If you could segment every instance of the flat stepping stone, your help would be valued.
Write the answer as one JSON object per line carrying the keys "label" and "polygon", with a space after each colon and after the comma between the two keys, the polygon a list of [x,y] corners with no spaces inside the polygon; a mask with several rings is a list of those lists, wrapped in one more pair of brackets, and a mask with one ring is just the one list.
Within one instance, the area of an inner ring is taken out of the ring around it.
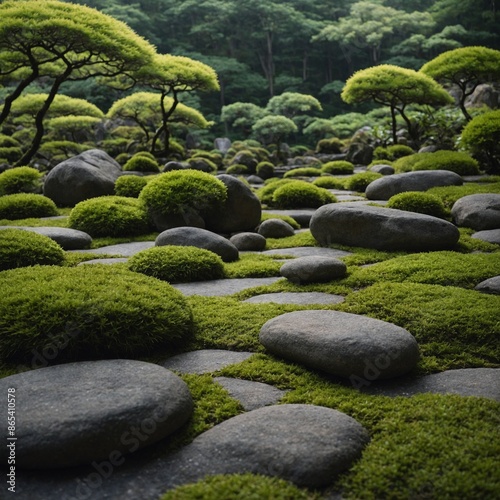
{"label": "flat stepping stone", "polygon": [[143,250],[151,248],[155,246],[155,243],[151,241],[147,241],[143,242],[135,242],[112,245],[103,247],[96,249],[84,250],[83,253],[109,254],[120,255],[124,257],[129,257]]}
{"label": "flat stepping stone", "polygon": [[329,248],[319,247],[292,247],[294,248],[289,248],[269,250],[262,252],[262,254],[273,255],[289,255],[295,257],[322,256],[339,258],[353,254],[351,252]]}
{"label": "flat stepping stone", "polygon": [[[107,360],[64,364],[21,373],[0,379],[0,390],[7,398],[8,388],[15,388],[16,404],[16,462],[17,468],[39,469],[69,467],[110,458],[111,453],[116,461],[123,460],[123,455],[161,440],[182,426],[192,414],[193,404],[187,385],[177,375],[155,364],[129,360]],[[0,425],[1,435],[8,436],[6,398]],[[8,450],[4,445],[1,452],[1,459],[6,463]],[[143,437],[139,439],[133,435],[132,428],[138,429]]]}
{"label": "flat stepping stone", "polygon": [[500,245],[500,229],[492,229],[490,230],[479,231],[475,233],[470,237],[477,239],[487,242]]}
{"label": "flat stepping stone", "polygon": [[52,227],[39,227],[17,226],[0,226],[0,229],[19,229],[44,235],[50,238],[60,245],[65,250],[73,250],[88,249],[92,243],[92,239],[90,235],[82,231],[68,228]]}
{"label": "flat stepping stone", "polygon": [[407,378],[396,381],[389,381],[377,383],[366,387],[366,391],[374,394],[394,397],[399,396],[411,396],[422,393],[449,394],[457,394],[463,396],[472,396],[488,398],[500,401],[500,369],[496,368],[470,368],[468,369],[462,369],[450,370],[417,378]]}
{"label": "flat stepping stone", "polygon": [[238,400],[246,411],[250,411],[259,408],[275,404],[288,392],[284,391],[267,384],[251,381],[225,377],[215,377],[213,380],[223,386],[234,399]]}
{"label": "flat stepping stone", "polygon": [[321,256],[307,256],[305,257],[300,257],[284,263],[280,269],[280,274],[292,282],[297,284],[320,283],[327,282],[345,277],[347,270],[345,263],[338,259],[333,257]]}
{"label": "flat stepping stone", "polygon": [[86,261],[84,261],[78,264],[79,266],[81,265],[94,264],[102,264],[109,265],[121,263],[126,263],[129,259],[125,257],[121,258],[112,258],[94,259]]}
{"label": "flat stepping stone", "polygon": [[287,313],[274,318],[265,323],[260,331],[259,340],[270,352],[285,359],[338,376],[348,378],[354,386],[365,381],[398,377],[410,371],[417,364],[419,357],[418,345],[413,335],[401,327],[379,320],[359,315],[336,311],[309,310]]}
{"label": "flat stepping stone", "polygon": [[210,350],[206,349],[184,353],[172,357],[163,362],[162,366],[167,369],[182,373],[200,374],[211,373],[231,365],[243,362],[254,354],[250,352],[238,352],[216,349]]}
{"label": "flat stepping stone", "polygon": [[475,290],[485,293],[500,295],[500,276],[496,276],[483,281],[476,286]]}
{"label": "flat stepping stone", "polygon": [[281,279],[281,277],[271,277],[267,278],[252,278],[230,279],[210,280],[201,282],[197,282],[176,284],[172,284],[172,286],[187,296],[193,295],[210,296],[222,296],[231,295],[246,289],[261,286],[265,286],[270,285]]}
{"label": "flat stepping stone", "polygon": [[261,294],[245,300],[242,302],[255,303],[267,303],[290,304],[300,304],[304,305],[315,304],[337,304],[342,302],[346,299],[342,296],[318,292],[279,292],[277,293]]}

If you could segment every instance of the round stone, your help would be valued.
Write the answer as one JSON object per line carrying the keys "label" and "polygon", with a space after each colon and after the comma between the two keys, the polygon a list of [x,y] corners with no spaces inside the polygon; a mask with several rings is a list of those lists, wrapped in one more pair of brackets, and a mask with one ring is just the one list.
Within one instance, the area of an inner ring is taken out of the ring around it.
{"label": "round stone", "polygon": [[457,200],[452,207],[451,214],[453,221],[459,226],[467,227],[475,229],[476,231],[500,229],[500,194],[487,193],[485,194],[476,194],[465,196]]}
{"label": "round stone", "polygon": [[259,234],[266,238],[282,238],[295,235],[295,230],[291,225],[285,221],[280,219],[267,219],[260,224],[258,231]]}
{"label": "round stone", "polygon": [[65,250],[77,250],[90,248],[92,241],[91,236],[82,231],[68,228],[56,227],[38,227],[16,226],[0,226],[0,229],[15,228],[37,233],[44,235],[50,238],[60,245]]}
{"label": "round stone", "polygon": [[296,284],[301,284],[327,282],[344,277],[347,271],[346,265],[338,259],[330,257],[301,257],[285,263],[280,269],[281,275]]}
{"label": "round stone", "polygon": [[232,236],[229,241],[240,251],[261,251],[265,249],[266,245],[266,238],[258,233],[246,232],[242,232],[244,233],[239,233]]}

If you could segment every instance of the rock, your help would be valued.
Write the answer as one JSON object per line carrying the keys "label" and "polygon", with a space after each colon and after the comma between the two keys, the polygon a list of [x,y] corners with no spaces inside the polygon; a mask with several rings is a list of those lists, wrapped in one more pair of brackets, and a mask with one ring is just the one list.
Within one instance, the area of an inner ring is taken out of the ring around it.
{"label": "rock", "polygon": [[500,245],[500,229],[491,229],[493,230],[489,230],[479,231],[471,235],[473,236],[470,237],[477,239],[494,244],[496,244]]}
{"label": "rock", "polygon": [[352,252],[345,251],[331,248],[313,247],[294,247],[292,248],[277,249],[271,250],[267,250],[261,253],[268,255],[283,255],[295,257],[318,256],[322,256],[333,257],[337,258],[352,255]]}
{"label": "rock", "polygon": [[240,251],[261,251],[265,249],[266,245],[266,238],[258,233],[246,232],[242,232],[244,233],[239,233],[232,236],[229,241],[234,244],[236,248]]}
{"label": "rock", "polygon": [[141,241],[139,242],[135,242],[112,245],[96,249],[84,250],[80,252],[84,253],[105,254],[114,255],[118,255],[124,257],[129,257],[143,250],[151,248],[154,246],[154,242],[150,241]]}
{"label": "rock", "polygon": [[121,166],[104,151],[93,149],[82,153],[60,163],[50,171],[45,179],[43,190],[43,194],[51,199],[59,206],[73,206],[83,200],[95,197],[114,194],[114,183],[121,173]]}
{"label": "rock", "polygon": [[207,281],[177,284],[173,284],[172,286],[187,296],[193,295],[208,296],[221,296],[232,295],[243,290],[261,286],[269,286],[282,278],[274,277],[270,277],[268,278],[252,278],[230,279],[211,280]]}
{"label": "rock", "polygon": [[[14,388],[16,397],[16,434],[19,438],[16,444],[16,466],[20,468],[51,468],[68,467],[103,460],[124,461],[123,455],[156,442],[178,429],[192,415],[193,403],[187,385],[173,373],[157,365],[133,360],[109,360],[65,364],[29,371],[0,379],[0,388],[3,400],[0,429],[3,436],[7,436],[7,396],[9,388]],[[8,449],[4,446],[1,453],[5,464]]]}
{"label": "rock", "polygon": [[500,276],[496,276],[483,281],[476,286],[475,290],[485,293],[500,295]]}
{"label": "rock", "polygon": [[20,229],[44,235],[50,238],[60,245],[65,250],[76,250],[89,248],[92,242],[92,237],[85,232],[73,229],[58,227],[38,227],[16,226],[0,226],[0,229],[6,229],[13,228]]}
{"label": "rock", "polygon": [[182,373],[200,374],[211,373],[231,365],[243,362],[254,354],[250,352],[238,352],[215,349],[202,349],[204,350],[193,351],[179,354],[167,359],[162,365],[165,368]]}
{"label": "rock", "polygon": [[99,264],[104,265],[109,265],[126,263],[129,259],[127,257],[124,257],[120,258],[112,258],[94,259],[86,261],[83,261],[78,264],[78,266],[87,265]]}
{"label": "rock", "polygon": [[433,187],[442,186],[462,185],[464,180],[456,173],[444,170],[430,170],[428,171],[416,171],[392,175],[377,179],[369,184],[365,191],[366,197],[370,200],[389,200],[393,195],[407,191],[425,191]]}
{"label": "rock", "polygon": [[179,246],[192,246],[208,250],[213,252],[220,256],[224,262],[231,262],[239,259],[239,251],[230,241],[223,237],[210,231],[204,229],[192,227],[178,227],[164,231],[158,235],[155,241],[156,246],[174,245]]}
{"label": "rock", "polygon": [[346,245],[394,251],[398,250],[417,251],[426,251],[450,249],[458,242],[460,235],[459,231],[453,224],[438,218],[427,215],[393,209],[363,205],[354,204],[331,204],[320,207],[312,217],[310,227],[311,233],[321,246],[326,246],[335,243]]}
{"label": "rock", "polygon": [[260,184],[258,185],[264,184],[264,179],[256,175],[251,175],[247,177],[247,181],[251,184]]}
{"label": "rock", "polygon": [[227,199],[222,207],[201,214],[206,224],[206,228],[215,232],[227,234],[255,230],[261,219],[261,208],[260,201],[247,185],[240,180],[229,175],[221,174],[216,177],[227,186]]}
{"label": "rock", "polygon": [[316,292],[278,292],[276,293],[271,293],[258,295],[245,300],[242,302],[253,303],[267,303],[290,304],[298,304],[302,305],[317,304],[335,304],[343,302],[345,300],[343,296],[326,293]]}
{"label": "rock", "polygon": [[221,153],[225,155],[231,147],[232,144],[230,139],[225,137],[223,138],[216,138],[214,141],[214,148],[221,152]]}
{"label": "rock", "polygon": [[353,142],[350,146],[345,159],[355,164],[367,165],[372,162],[373,156],[373,147],[367,144],[360,142]]}
{"label": "rock", "polygon": [[261,223],[258,229],[258,233],[266,238],[282,238],[292,236],[296,233],[293,227],[285,221],[281,219],[267,219]]}
{"label": "rock", "polygon": [[164,166],[162,170],[162,172],[169,172],[175,170],[183,170],[189,167],[185,163],[178,161],[168,161]]}
{"label": "rock", "polygon": [[301,227],[305,228],[309,227],[310,220],[312,216],[316,209],[310,209],[304,208],[306,209],[277,210],[264,210],[263,213],[273,214],[278,215],[286,215],[292,217]]}
{"label": "rock", "polygon": [[451,211],[451,215],[454,222],[459,226],[469,227],[479,231],[483,230],[500,229],[500,194],[473,194],[458,199],[454,204]]}
{"label": "rock", "polygon": [[495,109],[499,107],[500,103],[500,93],[493,85],[489,84],[479,84],[475,89],[472,95],[468,96],[465,102],[465,107],[481,107],[486,105],[491,109]]}
{"label": "rock", "polygon": [[152,221],[156,228],[159,232],[178,227],[183,227],[187,226],[191,227],[195,227],[203,229],[205,228],[205,221],[196,210],[190,207],[183,207],[181,213],[163,214],[156,212],[151,212],[150,215]]}
{"label": "rock", "polygon": [[374,165],[369,168],[369,171],[377,173],[379,173],[382,175],[392,175],[396,172],[392,166],[383,164],[376,164],[378,165]]}
{"label": "rock", "polygon": [[270,320],[263,325],[259,338],[261,343],[272,353],[294,362],[341,377],[349,378],[353,384],[363,385],[374,380],[398,377],[412,370],[418,362],[419,352],[416,340],[409,332],[398,326],[386,322],[363,316],[336,311],[309,310],[287,313]]}
{"label": "rock", "polygon": [[330,257],[319,257],[311,256],[298,258],[285,263],[280,269],[280,274],[294,283],[302,284],[328,282],[345,276],[347,272],[347,267],[341,260]]}

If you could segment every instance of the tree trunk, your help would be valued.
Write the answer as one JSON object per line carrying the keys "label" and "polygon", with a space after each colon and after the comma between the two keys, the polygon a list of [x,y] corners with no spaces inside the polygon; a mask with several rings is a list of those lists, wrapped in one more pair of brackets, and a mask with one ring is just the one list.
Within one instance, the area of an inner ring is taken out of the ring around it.
{"label": "tree trunk", "polygon": [[164,100],[168,92],[162,92],[161,97],[161,102],[160,102],[162,114],[162,124],[156,132],[152,144],[152,153],[154,154],[159,152],[156,149],[156,144],[161,134],[164,133],[164,142],[162,154],[168,154],[169,148],[170,132],[168,126],[168,122],[170,118],[173,114],[179,102],[176,91],[172,88],[173,96],[173,103],[169,110],[166,110]]}
{"label": "tree trunk", "polygon": [[32,73],[26,78],[20,81],[18,85],[14,91],[9,95],[5,98],[2,110],[0,114],[0,125],[4,122],[10,113],[12,107],[12,103],[18,98],[26,87],[38,78],[39,74],[39,69],[37,65],[35,68],[32,68]]}
{"label": "tree trunk", "polygon": [[397,144],[397,132],[396,119],[395,106],[391,104],[390,109],[391,113],[392,125],[392,132],[393,144]]}

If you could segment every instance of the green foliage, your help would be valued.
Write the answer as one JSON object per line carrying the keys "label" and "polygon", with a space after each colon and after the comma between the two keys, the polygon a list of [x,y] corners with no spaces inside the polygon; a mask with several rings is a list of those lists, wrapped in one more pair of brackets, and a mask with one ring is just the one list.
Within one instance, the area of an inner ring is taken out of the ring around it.
{"label": "green foliage", "polygon": [[367,186],[372,182],[377,179],[382,177],[382,175],[374,172],[362,172],[353,175],[345,179],[344,183],[345,189],[354,191],[359,192],[364,192]]}
{"label": "green foliage", "polygon": [[22,151],[20,147],[0,147],[0,158],[6,161],[7,163],[12,164],[22,157]]}
{"label": "green foliage", "polygon": [[467,195],[483,193],[495,193],[500,194],[500,182],[496,182],[492,183],[487,183],[483,184],[477,183],[467,183],[461,186],[457,186],[435,187],[428,190],[427,192],[441,198],[446,208],[451,210],[454,203],[459,199]]}
{"label": "green foliage", "polygon": [[294,168],[286,172],[283,176],[283,178],[304,177],[315,177],[320,176],[322,172],[319,168],[313,167],[300,167],[298,168]]}
{"label": "green foliage", "polygon": [[278,115],[268,115],[258,120],[252,127],[252,131],[267,144],[274,143],[278,143],[286,137],[293,133],[298,132],[298,128],[292,120],[284,116]]}
{"label": "green foliage", "polygon": [[49,237],[32,232],[19,229],[2,229],[0,232],[0,271],[22,267],[40,265],[61,265],[64,260],[64,252],[60,246]]}
{"label": "green foliage", "polygon": [[245,134],[250,133],[253,125],[260,119],[267,115],[267,111],[255,104],[242,102],[236,102],[222,107],[221,116],[221,121],[225,122],[234,129],[238,130]]}
{"label": "green foliage", "polygon": [[135,175],[122,175],[116,180],[114,185],[115,195],[123,197],[127,197],[138,198],[142,190],[148,181],[143,177]]}
{"label": "green foliage", "polygon": [[56,361],[109,357],[135,357],[158,350],[172,347],[188,336],[192,330],[192,313],[182,294],[166,283],[113,266],[93,266],[65,267],[44,266],[11,270],[2,272],[2,294],[0,298],[0,329],[3,333],[0,340],[0,358],[4,360],[11,359],[31,363],[34,351],[43,358],[45,349],[58,350]]}
{"label": "green foliage", "polygon": [[241,175],[248,174],[249,170],[247,166],[240,164],[236,164],[229,166],[226,170],[226,174],[235,175]]}
{"label": "green foliage", "polygon": [[293,92],[285,92],[280,95],[273,96],[268,102],[266,108],[267,112],[274,115],[282,115],[288,118],[292,119],[298,115],[302,115],[307,114],[313,111],[323,111],[320,103],[314,96]]}
{"label": "green foliage", "polygon": [[68,222],[70,227],[79,230],[86,232],[92,236],[129,236],[147,233],[149,229],[148,219],[146,213],[138,200],[132,198],[119,196],[103,196],[81,201],[71,211]]}
{"label": "green foliage", "polygon": [[340,154],[344,146],[341,140],[335,137],[328,139],[322,139],[317,143],[316,148],[317,153],[324,154]]}
{"label": "green foliage", "polygon": [[178,283],[219,279],[224,278],[224,265],[221,258],[216,254],[211,251],[189,246],[163,246],[147,249],[139,252],[130,258],[128,262],[128,268],[132,271],[140,273],[173,283]]}
{"label": "green foliage", "polygon": [[145,154],[137,153],[128,160],[123,167],[123,171],[131,171],[148,172],[159,173],[159,166],[156,160],[144,155]]}
{"label": "green foliage", "polygon": [[13,137],[3,134],[0,133],[0,147],[20,147],[20,142],[13,138]]}
{"label": "green foliage", "polygon": [[344,181],[329,175],[327,175],[315,179],[312,183],[313,184],[319,187],[327,189],[344,189]]}
{"label": "green foliage", "polygon": [[260,177],[265,180],[273,177],[275,173],[275,169],[274,165],[270,162],[266,161],[262,161],[257,164],[256,170],[256,174]]}
{"label": "green foliage", "polygon": [[324,164],[321,169],[322,173],[337,175],[346,175],[353,174],[354,166],[351,162],[343,160],[338,160],[336,161],[331,161]]}
{"label": "green foliage", "polygon": [[23,167],[18,167],[7,170],[0,174],[0,196],[25,192],[27,193],[31,193],[35,192],[41,188],[41,180],[42,174],[34,168],[25,166]]}
{"label": "green foliage", "polygon": [[399,158],[410,155],[414,153],[413,149],[411,147],[404,145],[397,144],[386,147],[382,147],[380,146],[374,149],[374,161],[382,160],[386,160],[393,161]]}
{"label": "green foliage", "polygon": [[[240,260],[225,264],[225,273],[227,278],[255,278],[280,276],[280,269],[283,264],[280,260],[276,260],[274,256],[262,254],[249,253],[240,255]],[[280,217],[272,217],[275,218],[282,218]],[[296,225],[298,224],[294,221]]]}
{"label": "green foliage", "polygon": [[227,197],[227,189],[224,183],[210,174],[194,170],[186,170],[182,171],[172,171],[160,175],[148,183],[141,192],[139,199],[146,207],[150,213],[156,213],[164,215],[178,214],[189,208],[199,211],[207,210],[223,203]]}
{"label": "green foliage", "polygon": [[390,208],[425,214],[440,218],[446,218],[448,214],[440,198],[432,194],[421,192],[404,192],[393,196],[389,200],[386,206]]}
{"label": "green foliage", "polygon": [[58,215],[57,207],[52,200],[42,195],[29,193],[19,193],[17,194],[6,195],[0,197],[0,219],[4,218],[12,220],[41,217],[49,217]]}
{"label": "green foliage", "polygon": [[316,186],[307,182],[301,181],[293,181],[293,182],[283,185],[276,190],[273,195],[272,201],[275,206],[282,208],[317,208],[325,204],[337,202],[335,196],[325,189]]}
{"label": "green foliage", "polygon": [[463,152],[441,150],[431,153],[417,153],[400,158],[392,164],[397,173],[420,170],[446,170],[451,171],[463,176],[470,175],[475,175],[479,174],[479,166],[477,161],[472,158],[467,154]]}
{"label": "green foliage", "polygon": [[279,219],[283,220],[289,224],[295,229],[300,229],[300,225],[293,217],[285,215],[263,212],[261,216],[261,222],[262,222],[269,219]]}

